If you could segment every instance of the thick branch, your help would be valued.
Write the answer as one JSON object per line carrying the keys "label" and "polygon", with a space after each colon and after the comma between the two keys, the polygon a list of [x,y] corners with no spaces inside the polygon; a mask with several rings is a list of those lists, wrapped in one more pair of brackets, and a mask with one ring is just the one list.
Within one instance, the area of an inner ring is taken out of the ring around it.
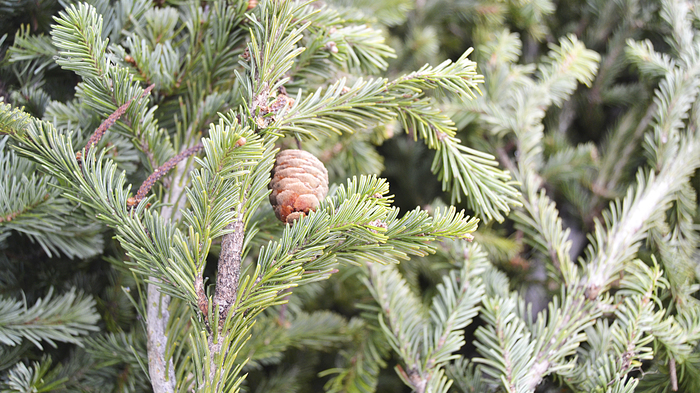
{"label": "thick branch", "polygon": [[219,317],[220,315],[219,325],[223,326],[225,320],[231,308],[235,302],[238,288],[241,264],[241,254],[243,245],[244,235],[243,215],[238,208],[239,213],[238,217],[235,221],[227,225],[226,229],[234,231],[222,237],[221,251],[218,263],[218,270],[215,294],[214,299],[214,307],[218,306]]}
{"label": "thick branch", "polygon": [[165,359],[166,345],[167,341],[166,328],[169,318],[169,313],[167,309],[170,302],[170,296],[161,294],[156,284],[149,282],[147,293],[148,297],[146,322],[147,326],[147,346],[149,366],[149,373],[154,393],[170,393],[175,392],[175,382],[174,368],[172,359]]}
{"label": "thick branch", "polygon": [[233,231],[222,237],[221,251],[218,263],[217,281],[215,291],[213,309],[218,310],[219,322],[218,326],[212,326],[212,329],[218,329],[218,333],[211,331],[208,342],[210,354],[210,383],[214,386],[214,377],[216,372],[215,365],[215,355],[221,352],[227,333],[222,330],[227,317],[236,299],[239,283],[241,267],[241,256],[244,238],[244,232],[243,213],[239,204],[238,210],[238,218],[233,222],[228,224],[226,229]]}
{"label": "thick branch", "polygon": [[[167,295],[160,293],[156,284],[152,283],[148,285],[147,314],[147,347],[149,363],[149,372],[154,393],[172,393],[176,391],[176,382],[173,363],[172,359],[166,359],[166,346],[168,339],[166,328],[169,320],[168,308],[171,298]],[[160,211],[164,219],[177,220],[181,217],[181,211],[187,199],[182,196],[188,175],[187,166],[187,161],[180,161],[175,170],[165,201],[171,203]]]}

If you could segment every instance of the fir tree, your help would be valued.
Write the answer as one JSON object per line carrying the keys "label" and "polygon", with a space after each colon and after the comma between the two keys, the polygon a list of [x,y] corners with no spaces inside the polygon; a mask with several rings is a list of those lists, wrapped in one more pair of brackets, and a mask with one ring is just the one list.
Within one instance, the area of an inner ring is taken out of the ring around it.
{"label": "fir tree", "polygon": [[[696,296],[697,201],[693,176],[700,163],[697,132],[700,47],[698,10],[681,1],[588,2],[575,9],[550,1],[331,1],[327,2],[269,1],[162,2],[94,0],[78,3],[0,1],[3,16],[0,121],[0,242],[4,271],[0,301],[2,391],[259,391],[387,392],[409,390],[419,392],[529,392],[553,386],[568,391],[696,391],[699,385],[700,308]],[[328,168],[331,190],[316,208],[292,222],[280,224],[267,201],[277,151],[297,147],[315,154]],[[385,166],[400,210],[386,180],[376,176]],[[601,130],[611,117],[616,120],[603,139]],[[414,193],[401,187],[418,183],[423,189]],[[408,169],[406,151],[417,165]]]}

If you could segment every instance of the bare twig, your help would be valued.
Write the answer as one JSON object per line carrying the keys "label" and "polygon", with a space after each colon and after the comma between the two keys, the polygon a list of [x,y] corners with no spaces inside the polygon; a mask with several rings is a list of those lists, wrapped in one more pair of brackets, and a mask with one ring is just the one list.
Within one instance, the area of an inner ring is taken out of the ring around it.
{"label": "bare twig", "polygon": [[675,358],[671,357],[670,356],[669,365],[669,369],[672,388],[673,392],[678,391],[678,383],[676,369],[676,365]]}
{"label": "bare twig", "polygon": [[[188,157],[198,152],[203,149],[203,145],[200,143],[192,147],[186,149],[167,161],[162,165],[155,169],[153,173],[146,179],[140,187],[135,197],[129,199],[127,202],[130,206],[136,205],[142,201],[155,183],[157,181],[164,176],[179,163]],[[173,210],[168,210],[169,214],[173,214]],[[177,194],[178,199],[181,194]],[[170,208],[172,209],[172,204]]]}
{"label": "bare twig", "polygon": [[166,327],[169,320],[169,315],[168,308],[170,301],[170,296],[160,293],[156,284],[149,282],[147,292],[147,313],[146,317],[147,333],[147,346],[149,369],[149,373],[154,393],[171,393],[175,392],[175,377],[172,359],[166,359],[165,352],[166,352],[167,334]]}
{"label": "bare twig", "polygon": [[[100,141],[104,134],[126,111],[135,98],[133,98],[122,105],[113,113],[98,127],[90,138],[84,149],[85,153]],[[144,97],[149,94],[151,90],[155,87],[155,84],[152,84],[146,88],[140,97]]]}

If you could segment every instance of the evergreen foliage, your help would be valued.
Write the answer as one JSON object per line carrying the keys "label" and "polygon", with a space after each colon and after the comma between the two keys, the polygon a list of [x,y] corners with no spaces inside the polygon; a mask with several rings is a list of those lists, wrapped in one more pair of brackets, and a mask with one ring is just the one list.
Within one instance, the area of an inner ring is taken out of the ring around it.
{"label": "evergreen foliage", "polygon": [[[684,1],[529,1],[284,0],[182,1],[110,0],[24,2],[0,0],[0,265],[0,391],[257,392],[527,392],[555,390],[577,392],[693,392],[700,389],[697,202],[696,170],[700,167],[700,31],[700,8]],[[280,225],[268,203],[270,176],[278,150],[293,147],[308,150],[326,164],[331,180],[330,193],[317,210],[291,224]]]}

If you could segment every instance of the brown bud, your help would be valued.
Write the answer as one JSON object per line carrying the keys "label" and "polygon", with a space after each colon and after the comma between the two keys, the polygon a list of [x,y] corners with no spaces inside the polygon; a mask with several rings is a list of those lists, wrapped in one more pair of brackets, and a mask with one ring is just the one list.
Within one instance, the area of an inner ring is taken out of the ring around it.
{"label": "brown bud", "polygon": [[277,96],[275,100],[268,109],[272,112],[277,113],[286,108],[290,108],[295,104],[295,100],[287,95],[282,93]]}
{"label": "brown bud", "polygon": [[257,126],[261,129],[266,128],[268,124],[266,120],[262,116],[258,116],[255,121]]}
{"label": "brown bud", "polygon": [[235,144],[236,147],[240,147],[246,144],[247,140],[245,139],[247,138],[241,137]]}
{"label": "brown bud", "polygon": [[591,285],[587,287],[584,293],[584,295],[587,299],[592,301],[596,299],[600,293],[602,288],[596,284],[591,284]]}

